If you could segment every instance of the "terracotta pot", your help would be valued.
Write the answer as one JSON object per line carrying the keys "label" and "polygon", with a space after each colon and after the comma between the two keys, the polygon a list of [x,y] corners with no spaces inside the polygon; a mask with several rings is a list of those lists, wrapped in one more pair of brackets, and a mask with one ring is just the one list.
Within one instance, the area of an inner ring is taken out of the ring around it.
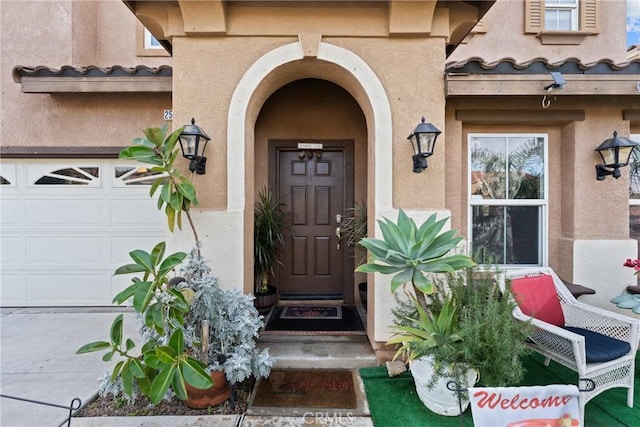
{"label": "terracotta pot", "polygon": [[215,384],[210,389],[197,389],[186,383],[187,398],[184,403],[190,408],[197,409],[203,409],[215,406],[227,400],[231,397],[231,392],[226,379],[224,372],[220,371],[211,371],[211,377]]}

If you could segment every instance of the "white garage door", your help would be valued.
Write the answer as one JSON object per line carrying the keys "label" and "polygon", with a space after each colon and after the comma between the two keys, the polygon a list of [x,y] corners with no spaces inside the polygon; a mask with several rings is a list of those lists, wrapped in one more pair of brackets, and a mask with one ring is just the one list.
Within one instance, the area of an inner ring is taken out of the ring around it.
{"label": "white garage door", "polygon": [[157,210],[155,201],[149,197],[150,172],[140,165],[101,160],[63,160],[47,161],[0,161],[0,237],[1,241],[0,264],[0,306],[86,306],[111,305],[112,297],[129,284],[130,277],[111,275],[118,266],[131,262],[128,253],[134,249],[150,250],[157,243],[163,239],[166,227],[163,213]]}

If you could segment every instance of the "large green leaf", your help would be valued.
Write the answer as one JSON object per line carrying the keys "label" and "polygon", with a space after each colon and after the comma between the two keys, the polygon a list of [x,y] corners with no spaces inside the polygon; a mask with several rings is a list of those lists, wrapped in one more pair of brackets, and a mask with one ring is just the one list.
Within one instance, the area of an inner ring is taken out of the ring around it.
{"label": "large green leaf", "polygon": [[144,250],[136,249],[129,253],[130,257],[139,265],[144,267],[144,271],[150,272],[154,272],[154,266],[152,258],[150,254]]}
{"label": "large green leaf", "polygon": [[154,266],[158,265],[161,261],[164,256],[166,248],[166,243],[163,241],[155,245],[151,253],[151,261]]}
{"label": "large green leaf", "polygon": [[144,368],[142,364],[139,359],[135,358],[131,359],[130,369],[132,373],[132,375],[136,378],[144,378],[146,375]]}
{"label": "large green leaf", "polygon": [[131,143],[134,145],[140,145],[153,149],[155,148],[155,145],[145,138],[142,138],[138,137],[140,138],[135,138],[131,140]]}
{"label": "large green leaf", "polygon": [[172,390],[180,400],[187,400],[187,392],[184,378],[181,370],[178,366],[178,368],[174,370],[172,382]]}
{"label": "large green leaf", "polygon": [[116,381],[117,378],[120,373],[123,366],[125,362],[124,360],[120,360],[115,366],[113,370],[110,378],[112,382]]}
{"label": "large green leaf", "polygon": [[180,135],[185,127],[183,126],[172,132],[172,134],[167,138],[166,138],[163,144],[163,153],[164,157],[168,157],[172,154]]}
{"label": "large green leaf", "polygon": [[394,292],[401,286],[410,281],[413,275],[414,268],[405,268],[405,269],[394,275],[391,281],[391,291]]}
{"label": "large green leaf", "polygon": [[378,264],[368,263],[370,264],[363,264],[357,267],[355,271],[365,273],[373,273],[390,274],[397,273],[401,268],[393,266]]}
{"label": "large green leaf", "polygon": [[141,313],[145,311],[154,293],[154,287],[152,282],[139,282],[137,285],[133,300],[133,305],[136,311]]}
{"label": "large green leaf", "polygon": [[114,275],[130,274],[135,273],[145,272],[146,270],[145,266],[144,266],[137,264],[127,264],[116,269],[114,273]]}
{"label": "large green leaf", "polygon": [[158,147],[162,146],[165,138],[165,133],[162,129],[155,127],[151,127],[153,128],[148,128],[143,131],[148,140]]}
{"label": "large green leaf", "polygon": [[111,348],[111,344],[110,342],[102,341],[96,341],[84,345],[79,348],[76,352],[76,354],[82,354],[103,350],[109,348]]}
{"label": "large green leaf", "polygon": [[168,368],[163,369],[153,381],[151,387],[149,398],[153,404],[158,404],[166,394],[172,381],[173,377],[174,370],[176,369],[176,366],[172,364],[167,367]]}
{"label": "large green leaf", "polygon": [[162,166],[162,160],[157,157],[153,150],[145,146],[136,145],[125,148],[119,153],[119,158],[121,159],[138,161],[144,163]]}
{"label": "large green leaf", "polygon": [[124,363],[121,372],[121,377],[123,384],[123,389],[127,395],[132,396],[133,394],[133,383],[134,379],[133,374],[130,368],[131,362],[131,358]]}
{"label": "large green leaf", "polygon": [[183,262],[187,255],[186,253],[182,252],[178,252],[168,256],[165,260],[163,260],[158,269],[158,273],[160,276],[164,276],[178,266]]}
{"label": "large green leaf", "polygon": [[190,357],[189,357],[180,366],[183,375],[186,381],[195,388],[204,389],[212,387],[214,383],[209,374],[205,371],[201,362]]}
{"label": "large green leaf", "polygon": [[114,345],[118,347],[122,345],[123,329],[123,314],[119,314],[114,320],[111,327],[110,332],[110,337],[111,341]]}
{"label": "large green leaf", "polygon": [[175,350],[176,354],[181,354],[184,350],[184,337],[183,333],[181,329],[176,329],[170,337],[168,346]]}
{"label": "large green leaf", "polygon": [[178,356],[178,354],[172,347],[166,346],[159,346],[156,350],[156,354],[161,363],[169,364],[174,362]]}
{"label": "large green leaf", "polygon": [[135,293],[135,288],[136,290],[137,283],[134,283],[119,293],[113,298],[112,302],[119,304],[121,304],[128,299],[132,297]]}
{"label": "large green leaf", "polygon": [[196,194],[195,188],[193,184],[187,179],[183,177],[181,181],[176,184],[177,191],[188,200],[192,201],[195,200]]}
{"label": "large green leaf", "polygon": [[175,222],[176,212],[170,204],[167,204],[165,208],[165,213],[167,217],[167,221],[168,227],[171,232],[173,232],[175,227]]}

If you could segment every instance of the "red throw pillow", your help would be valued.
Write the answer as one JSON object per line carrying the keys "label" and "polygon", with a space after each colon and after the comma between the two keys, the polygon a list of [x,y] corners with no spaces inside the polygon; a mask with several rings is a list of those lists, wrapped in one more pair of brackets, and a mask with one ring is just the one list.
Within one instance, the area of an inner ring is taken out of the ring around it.
{"label": "red throw pillow", "polygon": [[520,308],[523,313],[542,321],[562,327],[565,323],[564,316],[551,275],[542,275],[518,278],[512,280],[511,289]]}

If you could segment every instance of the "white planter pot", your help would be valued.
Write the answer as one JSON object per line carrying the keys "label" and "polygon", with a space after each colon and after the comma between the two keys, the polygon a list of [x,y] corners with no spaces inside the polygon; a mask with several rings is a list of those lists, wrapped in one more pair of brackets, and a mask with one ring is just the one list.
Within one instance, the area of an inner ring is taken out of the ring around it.
{"label": "white planter pot", "polygon": [[[427,386],[431,381],[434,371],[433,358],[429,356],[411,361],[410,369],[413,376],[417,392],[420,399],[426,407],[436,414],[447,416],[456,416],[460,415],[460,409],[457,392],[448,390],[446,385],[450,378],[443,377],[438,380],[431,389]],[[469,369],[465,375],[466,384],[460,384],[461,388],[465,389],[474,385],[478,379],[478,375],[475,370]],[[469,404],[468,399],[462,399],[462,411],[466,410]]]}

